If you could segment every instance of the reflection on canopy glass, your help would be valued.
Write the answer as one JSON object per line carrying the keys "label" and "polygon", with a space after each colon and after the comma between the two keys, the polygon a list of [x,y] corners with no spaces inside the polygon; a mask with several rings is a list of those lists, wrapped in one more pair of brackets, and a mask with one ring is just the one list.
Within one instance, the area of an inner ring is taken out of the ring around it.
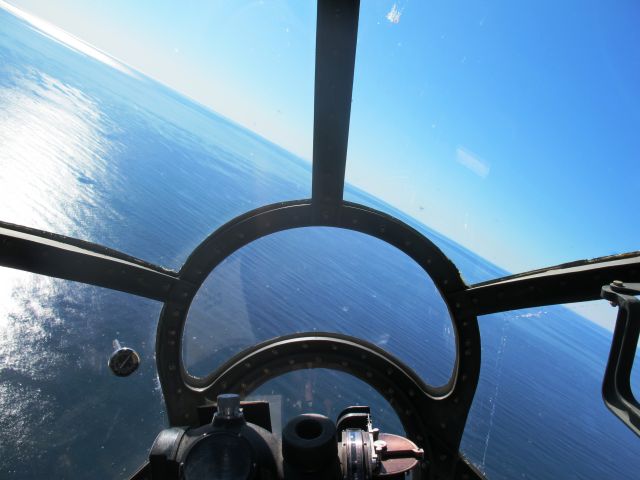
{"label": "reflection on canopy glass", "polygon": [[372,421],[382,432],[403,435],[404,431],[399,418],[389,403],[378,392],[362,381],[346,373],[325,369],[304,369],[282,375],[263,384],[248,396],[247,400],[265,400],[270,401],[271,417],[275,434],[279,434],[290,419],[302,413],[314,412],[324,415],[335,421],[340,413],[347,407],[357,405],[365,405],[371,408]]}

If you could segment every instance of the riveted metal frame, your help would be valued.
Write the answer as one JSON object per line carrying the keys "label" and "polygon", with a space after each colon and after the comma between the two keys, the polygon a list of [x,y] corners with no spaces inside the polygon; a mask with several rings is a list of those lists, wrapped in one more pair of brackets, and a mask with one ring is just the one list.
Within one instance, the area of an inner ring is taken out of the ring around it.
{"label": "riveted metal frame", "polygon": [[497,279],[473,285],[455,295],[456,301],[466,309],[480,315],[547,305],[587,301],[600,299],[600,292],[603,285],[608,284],[617,279],[621,279],[627,282],[640,282],[640,252],[630,252],[623,254],[573,262]]}
{"label": "riveted metal frame", "polygon": [[465,472],[474,478],[479,477],[457,453],[457,445],[467,413],[466,401],[456,394],[433,398],[424,382],[408,367],[384,350],[368,342],[344,335],[332,333],[308,332],[279,337],[251,347],[237,354],[223,365],[204,393],[211,402],[221,393],[232,391],[245,396],[269,380],[295,370],[311,368],[326,368],[344,372],[363,380],[387,400],[398,416],[407,436],[425,449],[429,465],[429,478],[443,477],[450,478],[453,469],[460,473]]}
{"label": "riveted metal frame", "polygon": [[102,246],[50,233],[4,223],[0,227],[0,265],[118,290],[165,302],[157,332],[157,364],[170,421],[174,425],[196,422],[196,406],[208,401],[216,375],[201,380],[189,376],[182,367],[180,349],[182,330],[190,302],[209,272],[229,255],[257,238],[286,229],[313,226],[327,226],[345,228],[371,235],[397,247],[416,261],[433,279],[449,308],[455,328],[458,353],[454,375],[448,385],[439,388],[424,387],[425,398],[442,406],[440,413],[446,420],[441,439],[431,443],[431,448],[445,452],[438,455],[438,469],[442,472],[455,467],[455,478],[473,478],[477,474],[455,454],[477,383],[480,365],[480,340],[476,315],[527,307],[598,299],[601,286],[619,278],[632,283],[640,280],[640,256],[637,252],[594,260],[577,262],[498,279],[469,287],[465,285],[453,263],[431,242],[415,230],[393,217],[360,205],[344,202],[337,208],[305,200],[280,203],[255,210],[239,217],[220,228],[195,250],[179,273],[169,271]]}
{"label": "riveted metal frame", "polygon": [[177,277],[177,273],[140,260],[109,248],[69,237],[16,225],[0,221],[0,265],[35,273],[89,284],[121,291],[165,302],[171,288],[180,281]]}
{"label": "riveted metal frame", "polygon": [[[0,222],[0,265],[118,290],[164,302],[157,335],[157,363],[170,421],[174,425],[195,422],[197,403],[207,400],[208,391],[217,379],[216,375],[203,379],[192,378],[182,367],[180,350],[182,330],[190,303],[205,278],[224,258],[255,239],[287,229],[314,226],[340,227],[371,235],[397,247],[411,257],[431,276],[448,306],[455,329],[458,354],[452,380],[440,389],[424,386],[425,399],[441,407],[446,427],[431,434],[450,458],[455,454],[477,383],[480,365],[480,342],[477,315],[536,306],[599,299],[601,286],[617,280],[640,283],[640,252],[575,262],[467,286],[450,260],[425,237],[397,219],[363,206],[342,202],[357,33],[359,4],[358,0],[318,0],[312,200],[294,201],[263,207],[236,218],[216,231],[195,250],[180,272],[173,272],[102,246],[51,233]],[[458,468],[454,478],[471,478],[470,470]]]}
{"label": "riveted metal frame", "polygon": [[[343,202],[337,209],[314,203],[311,199],[295,202],[280,203],[255,210],[235,219],[218,229],[193,252],[179,273],[180,282],[173,287],[161,314],[157,332],[156,355],[159,376],[171,425],[198,425],[197,409],[216,397],[227,367],[223,366],[205,378],[192,377],[182,365],[182,336],[190,305],[196,293],[213,269],[230,255],[257,239],[277,232],[304,227],[335,227],[355,231],[375,237],[399,249],[414,260],[431,278],[448,306],[455,335],[457,354],[452,376],[447,384],[441,387],[432,387],[421,382],[413,388],[420,402],[421,414],[426,426],[420,435],[430,438],[430,447],[438,450],[434,464],[437,471],[451,473],[459,461],[458,450],[479,377],[480,359],[480,339],[477,318],[471,313],[460,308],[454,299],[455,294],[466,287],[456,267],[431,241],[403,222],[383,213],[358,204]],[[419,444],[424,444],[419,438],[413,437]],[[320,366],[311,362],[312,367]],[[327,367],[326,359],[322,366]]]}
{"label": "riveted metal frame", "polygon": [[451,295],[466,287],[455,266],[432,242],[415,230],[393,217],[360,205],[345,202],[338,210],[319,210],[310,200],[269,206],[256,210],[221,227],[195,250],[179,273],[181,281],[172,289],[160,317],[156,348],[159,374],[171,423],[176,425],[194,422],[195,409],[205,401],[207,388],[219,372],[202,379],[191,376],[182,366],[181,350],[182,334],[191,301],[211,271],[232,253],[253,241],[276,232],[302,227],[325,226],[343,228],[374,236],[398,248],[419,264],[435,283],[450,311],[458,348],[463,353],[457,357],[454,373],[448,384],[438,388],[426,386],[426,392],[434,399],[442,399],[461,389],[466,391],[459,398],[470,405],[479,373],[480,353],[480,340],[476,317],[468,312],[463,312],[452,304]]}

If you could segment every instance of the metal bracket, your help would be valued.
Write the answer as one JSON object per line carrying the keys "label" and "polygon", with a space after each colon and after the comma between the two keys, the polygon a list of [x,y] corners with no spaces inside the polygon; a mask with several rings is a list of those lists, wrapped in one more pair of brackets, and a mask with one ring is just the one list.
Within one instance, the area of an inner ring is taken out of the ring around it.
{"label": "metal bracket", "polygon": [[606,406],[636,434],[640,436],[640,405],[634,396],[631,388],[630,379],[640,332],[640,300],[635,296],[640,295],[640,283],[625,283],[617,280],[602,287],[601,296],[619,308],[609,357],[603,381],[602,393]]}

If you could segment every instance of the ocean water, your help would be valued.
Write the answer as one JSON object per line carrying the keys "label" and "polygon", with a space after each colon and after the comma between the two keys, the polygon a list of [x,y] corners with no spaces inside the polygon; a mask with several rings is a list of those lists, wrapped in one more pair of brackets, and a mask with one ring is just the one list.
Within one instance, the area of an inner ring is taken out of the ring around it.
{"label": "ocean water", "polygon": [[[310,197],[310,164],[119,63],[106,64],[66,46],[0,9],[0,219],[97,242],[176,270],[192,250],[217,227],[243,212],[271,202]],[[154,363],[155,328],[162,304],[122,293],[1,268],[0,283],[0,478],[126,478],[145,459],[149,446],[166,421]],[[432,282],[403,253],[364,235],[322,227],[279,233],[241,249],[212,273],[193,303],[185,331],[185,365],[196,374],[206,374],[231,354],[257,341],[293,331],[330,330],[360,336],[393,352],[434,385],[446,382],[456,356],[450,321]],[[634,479],[640,469],[640,440],[604,408],[599,389],[612,334],[559,305],[479,317],[483,346],[481,376],[461,450],[492,479]],[[257,394],[275,400],[282,418],[307,408],[331,415],[352,402],[371,402],[376,420],[384,429],[399,430],[398,422],[383,399],[365,385],[341,374],[318,370],[293,373],[262,386]],[[430,237],[454,260],[469,283],[506,273],[447,239],[397,212],[400,216]],[[134,376],[120,380],[109,373],[106,363],[113,338],[138,350],[144,362]],[[381,206],[382,202],[347,185],[351,196]]]}

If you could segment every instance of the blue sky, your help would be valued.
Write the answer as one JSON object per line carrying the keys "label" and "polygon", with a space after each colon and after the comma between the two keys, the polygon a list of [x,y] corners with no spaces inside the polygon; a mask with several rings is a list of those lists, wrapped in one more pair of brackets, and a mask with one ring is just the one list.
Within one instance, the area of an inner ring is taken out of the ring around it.
{"label": "blue sky", "polygon": [[[572,260],[640,249],[640,222],[633,211],[640,178],[640,9],[638,2],[548,1],[522,2],[364,1],[361,10],[347,174],[347,180],[387,201],[509,271],[517,272]],[[253,1],[74,1],[10,0],[12,4],[57,25],[98,48],[309,160],[312,147],[315,2]]]}

